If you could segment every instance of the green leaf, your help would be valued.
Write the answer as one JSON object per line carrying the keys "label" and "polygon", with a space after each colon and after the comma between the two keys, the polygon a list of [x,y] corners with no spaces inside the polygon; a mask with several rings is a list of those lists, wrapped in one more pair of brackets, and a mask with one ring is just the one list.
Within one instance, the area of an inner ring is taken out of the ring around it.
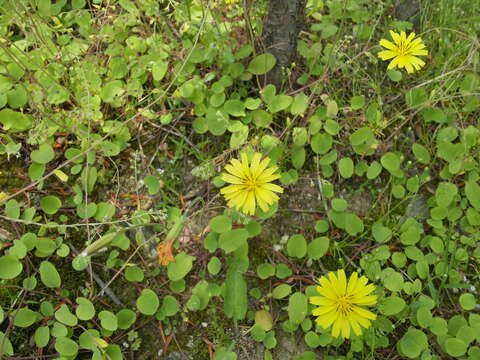
{"label": "green leaf", "polygon": [[353,214],[346,214],[345,217],[345,229],[349,235],[355,235],[364,231],[364,226],[363,222],[357,215]]}
{"label": "green leaf", "polygon": [[216,275],[220,272],[221,268],[222,265],[220,259],[216,257],[215,256],[211,258],[207,266],[207,268],[210,274],[215,275]]}
{"label": "green leaf", "polygon": [[243,265],[241,260],[235,259],[231,263],[226,274],[224,304],[224,312],[227,317],[237,320],[241,320],[245,318],[247,307],[247,285],[243,275]]}
{"label": "green leaf", "polygon": [[57,288],[61,286],[61,279],[59,274],[57,270],[53,264],[51,262],[47,261],[42,261],[39,268],[41,281],[42,281],[44,285],[50,288]]}
{"label": "green leaf", "polygon": [[14,219],[18,219],[20,216],[20,204],[14,199],[10,199],[5,205],[5,215],[9,217]]}
{"label": "green leaf", "polygon": [[308,107],[309,97],[303,93],[299,93],[294,96],[290,111],[292,115],[302,115],[306,111]]}
{"label": "green leaf", "polygon": [[469,293],[465,293],[460,296],[459,301],[463,309],[468,311],[473,310],[476,306],[476,300],[474,295]]}
{"label": "green leaf", "polygon": [[333,141],[332,136],[326,133],[318,133],[313,136],[313,137],[311,141],[311,146],[313,151],[317,154],[325,154],[331,149]]}
{"label": "green leaf", "polygon": [[392,70],[387,70],[387,74],[390,79],[395,82],[399,82],[402,78],[403,77],[401,72],[399,70],[391,69]]}
{"label": "green leaf", "polygon": [[40,326],[42,327],[38,327],[35,331],[34,338],[36,347],[41,348],[42,348],[48,345],[50,338],[50,330],[48,326]]}
{"label": "green leaf", "polygon": [[269,263],[263,263],[258,266],[256,271],[259,278],[263,280],[268,278],[269,277],[274,276],[275,272],[275,266]]}
{"label": "green leaf", "polygon": [[66,304],[62,304],[59,309],[55,312],[55,319],[60,322],[68,326],[72,327],[77,325],[78,321],[77,317],[73,314],[70,311],[67,305]]}
{"label": "green leaf", "polygon": [[330,243],[330,241],[328,237],[318,237],[309,243],[307,249],[308,257],[312,259],[317,260],[324,256],[325,254],[328,250]]}
{"label": "green leaf", "polygon": [[223,104],[223,109],[229,114],[233,116],[240,117],[246,116],[245,115],[245,105],[242,101],[238,100],[228,100]]}
{"label": "green leaf", "polygon": [[365,104],[365,98],[363,95],[359,95],[357,96],[353,96],[350,101],[351,106],[353,110],[358,110],[362,108]]}
{"label": "green leaf", "polygon": [[175,261],[169,263],[167,268],[168,276],[171,281],[177,281],[183,279],[193,267],[193,262],[195,258],[191,256],[184,252],[181,252],[175,256]]}
{"label": "green leaf", "polygon": [[75,300],[78,305],[75,311],[76,315],[79,319],[84,321],[89,320],[93,318],[95,314],[95,310],[94,306],[90,300],[86,298],[83,297],[79,297]]}
{"label": "green leaf", "polygon": [[271,101],[267,101],[267,107],[270,112],[273,113],[279,112],[288,108],[292,102],[293,98],[287,95],[277,95],[276,97],[275,95]]}
{"label": "green leaf", "polygon": [[163,298],[162,303],[161,309],[164,314],[169,317],[174,315],[177,314],[180,309],[180,307],[177,300],[172,296],[168,295]]}
{"label": "green leaf", "polygon": [[221,233],[219,239],[218,243],[219,247],[223,249],[227,253],[234,251],[242,246],[246,243],[248,236],[248,231],[244,229],[233,229],[235,230],[230,230],[226,232]]}
{"label": "green leaf", "polygon": [[237,360],[237,354],[234,352],[224,347],[218,347],[215,352],[215,354],[213,358],[213,360]]}
{"label": "green leaf", "polygon": [[272,293],[272,297],[275,299],[279,299],[283,298],[287,296],[291,293],[291,286],[287,284],[280,284],[273,289]]}
{"label": "green leaf", "polygon": [[393,292],[397,292],[403,289],[404,280],[402,274],[390,268],[386,268],[382,273],[382,280],[385,287],[389,290]]}
{"label": "green leaf", "polygon": [[396,296],[393,296],[385,298],[379,303],[379,308],[380,312],[384,315],[389,316],[397,314],[402,311],[405,307],[406,305],[405,301],[401,298]]}
{"label": "green leaf", "polygon": [[40,145],[38,150],[35,150],[31,152],[31,159],[36,163],[41,164],[45,164],[49,162],[54,158],[55,154],[51,146],[45,143],[44,143]]}
{"label": "green leaf", "polygon": [[291,156],[292,165],[297,169],[299,169],[304,165],[306,157],[306,152],[303,146],[301,147],[297,147],[293,149]]}
{"label": "green leaf", "polygon": [[423,146],[417,143],[416,143],[412,145],[412,150],[416,158],[420,163],[425,164],[430,164],[431,160],[431,156],[428,150]]}
{"label": "green leaf", "polygon": [[32,120],[31,116],[18,112],[14,111],[10,109],[2,109],[0,112],[0,121],[3,125],[3,130],[10,132],[21,132],[30,129],[32,125]]}
{"label": "green leaf", "polygon": [[46,196],[41,199],[40,201],[40,205],[42,209],[45,213],[50,215],[55,214],[62,205],[61,201],[58,197],[50,195],[51,196]]}
{"label": "green leaf", "polygon": [[300,258],[302,258],[306,255],[307,249],[307,243],[305,239],[302,235],[297,234],[290,237],[287,243],[287,252],[288,256]]}
{"label": "green leaf", "polygon": [[14,326],[20,327],[23,328],[31,326],[36,320],[37,318],[38,313],[29,309],[29,308],[25,307],[20,309],[16,312],[14,322]]}
{"label": "green leaf", "polygon": [[23,271],[23,267],[22,263],[18,260],[16,256],[10,255],[6,255],[1,257],[0,258],[0,279],[8,280],[9,279],[13,279],[19,275]]}
{"label": "green leaf", "polygon": [[372,234],[375,240],[380,243],[389,241],[390,240],[392,236],[392,232],[390,228],[386,227],[379,223],[375,223],[372,227]]}
{"label": "green leaf", "polygon": [[390,172],[395,172],[399,170],[400,168],[400,160],[398,156],[394,153],[390,152],[385,153],[381,158],[381,162],[382,166]]}
{"label": "green leaf", "polygon": [[166,61],[160,61],[162,60],[155,62],[152,67],[152,74],[154,81],[161,81],[164,77],[167,71],[168,67],[168,62]]}
{"label": "green leaf", "polygon": [[420,330],[411,327],[403,336],[399,341],[398,345],[402,353],[409,358],[413,359],[418,357],[424,350],[428,348],[428,340],[426,335]]}
{"label": "green leaf", "polygon": [[130,266],[125,269],[125,277],[128,281],[135,282],[139,282],[143,281],[144,277],[144,273],[142,269],[137,266]]}
{"label": "green leaf", "polygon": [[123,330],[127,329],[133,325],[135,323],[136,319],[136,313],[129,309],[121,309],[116,315],[118,322],[118,328]]}
{"label": "green leaf", "polygon": [[63,356],[73,357],[77,354],[78,350],[78,344],[74,341],[64,336],[61,336],[56,338],[55,346],[55,350],[56,350]]}
{"label": "green leaf", "polygon": [[465,194],[471,205],[478,211],[480,211],[480,187],[476,182],[472,181],[467,181],[465,184]]}
{"label": "green leaf", "polygon": [[270,53],[265,53],[255,57],[255,58],[251,60],[248,66],[247,70],[253,74],[256,75],[262,75],[268,72],[274,67],[276,63],[276,59],[275,56]]}
{"label": "green leaf", "polygon": [[98,315],[102,328],[103,328],[109,331],[113,331],[117,330],[118,326],[118,320],[115,314],[109,311],[103,310]]}
{"label": "green leaf", "polygon": [[302,293],[296,291],[289,299],[288,308],[287,308],[290,321],[294,324],[300,324],[304,319],[307,313],[308,308],[308,304],[307,297]]}
{"label": "green leaf", "polygon": [[232,221],[230,217],[224,215],[220,215],[215,217],[210,220],[210,226],[212,230],[218,233],[223,233],[231,230],[232,228]]}
{"label": "green leaf", "polygon": [[91,203],[85,204],[86,203],[82,203],[78,205],[77,206],[76,211],[78,216],[83,219],[86,219],[91,217],[94,216],[97,210],[97,206],[95,203]]}
{"label": "green leaf", "polygon": [[346,179],[350,178],[353,174],[354,170],[354,165],[353,161],[349,158],[343,158],[339,161],[338,165],[339,171],[341,176]]}
{"label": "green leaf", "polygon": [[142,314],[149,315],[154,315],[157,310],[159,306],[159,301],[158,297],[156,293],[149,289],[143,289],[141,295],[136,301],[136,305],[138,309]]}
{"label": "green leaf", "polygon": [[468,345],[463,341],[459,339],[455,338],[449,338],[445,340],[444,346],[446,351],[449,355],[454,357],[457,358],[465,354],[468,348]]}
{"label": "green leaf", "polygon": [[255,324],[256,326],[260,326],[266,332],[271,330],[273,326],[273,321],[272,316],[268,311],[264,310],[260,310],[255,312]]}

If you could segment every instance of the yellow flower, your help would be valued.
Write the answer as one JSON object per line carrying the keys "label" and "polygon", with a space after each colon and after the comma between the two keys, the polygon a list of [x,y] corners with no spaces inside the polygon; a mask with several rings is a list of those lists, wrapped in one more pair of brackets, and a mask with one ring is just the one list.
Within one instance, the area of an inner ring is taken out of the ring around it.
{"label": "yellow flower", "polygon": [[319,278],[320,286],[317,286],[317,292],[322,296],[316,296],[310,297],[310,303],[319,306],[312,311],[313,316],[317,316],[316,322],[325,329],[329,327],[333,324],[331,332],[333,337],[339,337],[340,333],[343,337],[348,339],[352,330],[358,336],[362,334],[362,327],[367,328],[371,325],[370,320],[376,319],[376,315],[361,306],[374,305],[377,301],[377,295],[369,295],[376,287],[372,284],[367,285],[368,279],[364,276],[358,278],[357,272],[353,272],[347,283],[347,279],[344,270],[338,270],[337,275],[331,271],[328,275],[328,278],[325,276]]}
{"label": "yellow flower", "polygon": [[414,40],[415,36],[414,31],[407,36],[403,30],[400,34],[390,30],[390,34],[394,42],[394,43],[384,39],[380,39],[380,45],[387,49],[379,52],[378,55],[382,60],[386,60],[393,59],[388,66],[388,70],[393,69],[398,66],[400,68],[405,68],[408,73],[412,73],[416,70],[418,70],[425,65],[425,62],[416,56],[424,56],[428,55],[428,51],[424,48],[426,47],[421,38],[419,37]]}
{"label": "yellow flower", "polygon": [[232,184],[221,189],[221,194],[223,194],[229,207],[234,208],[246,214],[254,215],[257,203],[263,211],[268,211],[269,207],[278,201],[279,197],[273,192],[282,193],[283,189],[279,186],[270,182],[279,179],[280,175],[276,173],[279,167],[275,166],[268,167],[271,160],[266,156],[262,161],[262,154],[258,153],[254,154],[250,164],[246,153],[241,153],[241,162],[237,159],[233,159],[225,167],[226,173],[221,173],[221,178],[226,182]]}

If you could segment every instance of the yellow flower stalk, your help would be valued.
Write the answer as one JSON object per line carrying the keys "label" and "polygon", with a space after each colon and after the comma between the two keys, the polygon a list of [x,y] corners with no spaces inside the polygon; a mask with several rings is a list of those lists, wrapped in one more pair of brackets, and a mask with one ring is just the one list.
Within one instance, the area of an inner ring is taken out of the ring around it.
{"label": "yellow flower stalk", "polygon": [[283,188],[271,182],[281,177],[276,173],[278,166],[269,166],[270,158],[266,157],[262,159],[262,154],[256,152],[249,163],[247,154],[242,152],[240,160],[236,159],[232,159],[225,167],[226,172],[221,174],[222,181],[232,184],[221,189],[220,191],[227,201],[228,206],[249,215],[255,214],[257,204],[264,211],[268,211],[269,207],[275,203],[280,199],[275,193],[283,193]]}
{"label": "yellow flower stalk", "polygon": [[326,329],[332,326],[331,332],[333,337],[339,337],[340,333],[346,339],[350,338],[351,330],[358,336],[362,334],[362,328],[368,328],[371,324],[370,320],[376,319],[376,315],[362,307],[365,306],[374,305],[377,301],[377,295],[368,295],[375,290],[375,286],[372,284],[367,285],[368,279],[364,276],[359,278],[357,272],[353,272],[347,282],[345,272],[341,268],[337,273],[331,272],[326,276],[320,277],[319,280],[320,285],[316,288],[320,296],[316,296],[310,297],[310,303],[319,306],[312,311],[313,316],[317,316],[316,322],[322,327]]}
{"label": "yellow flower stalk", "polygon": [[413,32],[408,35],[403,31],[399,34],[390,30],[390,34],[393,40],[393,43],[385,39],[380,40],[380,45],[387,49],[379,52],[377,56],[383,60],[393,59],[388,66],[388,70],[394,69],[396,67],[406,69],[408,73],[412,73],[416,70],[420,70],[426,63],[417,56],[424,56],[428,55],[428,51],[425,49],[425,45],[420,37],[415,39],[415,33]]}

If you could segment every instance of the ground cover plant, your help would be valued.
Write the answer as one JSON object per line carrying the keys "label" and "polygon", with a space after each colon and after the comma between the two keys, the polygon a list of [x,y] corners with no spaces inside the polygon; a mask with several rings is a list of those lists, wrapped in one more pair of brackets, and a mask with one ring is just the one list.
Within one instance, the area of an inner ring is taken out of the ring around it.
{"label": "ground cover plant", "polygon": [[296,58],[281,70],[281,83],[274,85],[268,78],[278,61],[262,40],[269,6],[267,1],[229,0],[23,0],[0,0],[0,304],[0,357],[7,359],[264,359],[461,359],[480,360],[479,268],[480,264],[480,131],[479,20],[476,1],[306,0],[304,21],[298,29]]}

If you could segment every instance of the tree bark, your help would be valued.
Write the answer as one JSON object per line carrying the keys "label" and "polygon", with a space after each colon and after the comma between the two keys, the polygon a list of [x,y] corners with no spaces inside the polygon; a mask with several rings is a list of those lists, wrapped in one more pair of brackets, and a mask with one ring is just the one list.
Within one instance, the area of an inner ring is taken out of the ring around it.
{"label": "tree bark", "polygon": [[297,40],[300,30],[304,27],[306,0],[270,0],[269,3],[267,17],[264,24],[264,40],[266,51],[271,53],[276,57],[277,61],[276,65],[266,76],[266,83],[275,85],[279,89],[282,83],[282,67],[288,67],[294,59],[296,54]]}

